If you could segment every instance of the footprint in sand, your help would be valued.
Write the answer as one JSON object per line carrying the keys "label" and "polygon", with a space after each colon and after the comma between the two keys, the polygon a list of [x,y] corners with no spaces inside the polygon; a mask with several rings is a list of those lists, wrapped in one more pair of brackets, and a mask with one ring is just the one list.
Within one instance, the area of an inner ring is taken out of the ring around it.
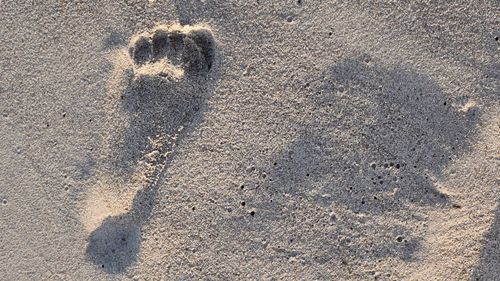
{"label": "footprint in sand", "polygon": [[137,35],[132,38],[129,53],[134,62],[136,71],[139,75],[144,74],[149,75],[154,74],[165,77],[172,76],[179,79],[185,75],[191,75],[205,73],[211,69],[214,58],[214,42],[211,33],[208,28],[192,26],[160,26],[151,31]]}
{"label": "footprint in sand", "polygon": [[[127,185],[136,185],[132,203],[128,202],[124,212],[111,212],[101,211],[103,205],[113,205],[114,203],[101,204],[97,201],[107,201],[101,198],[108,192],[102,189],[95,192],[88,213],[99,214],[100,218],[87,214],[86,220],[99,221],[100,225],[91,232],[86,252],[88,259],[109,273],[121,273],[136,260],[140,248],[141,228],[150,216],[159,188],[159,182],[162,177],[177,143],[199,122],[208,93],[208,75],[214,63],[215,51],[215,44],[211,31],[206,27],[198,26],[160,25],[148,31],[132,37],[128,51],[130,66],[133,70],[133,77],[119,99],[121,109],[129,115],[128,124],[121,134],[113,156],[116,170],[121,170],[120,175],[128,181]],[[106,200],[113,201],[112,197]]]}

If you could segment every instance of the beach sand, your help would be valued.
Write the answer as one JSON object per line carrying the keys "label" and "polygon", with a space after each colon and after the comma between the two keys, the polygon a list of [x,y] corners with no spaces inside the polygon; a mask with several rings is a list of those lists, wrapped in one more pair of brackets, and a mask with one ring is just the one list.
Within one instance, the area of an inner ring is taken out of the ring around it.
{"label": "beach sand", "polygon": [[333,1],[195,0],[55,1],[1,1],[0,19],[0,280],[500,280],[500,5],[498,1],[456,1],[452,3],[433,1]]}

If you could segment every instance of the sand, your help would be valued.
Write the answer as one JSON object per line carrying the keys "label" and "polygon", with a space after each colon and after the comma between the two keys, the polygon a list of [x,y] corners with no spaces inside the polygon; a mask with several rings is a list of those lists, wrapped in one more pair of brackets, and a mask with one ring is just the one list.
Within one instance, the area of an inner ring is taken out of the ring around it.
{"label": "sand", "polygon": [[247,1],[189,0],[183,1],[139,0],[131,1],[2,1],[0,11],[0,238],[0,280],[500,280],[500,52],[500,5],[497,1],[413,2],[384,1]]}

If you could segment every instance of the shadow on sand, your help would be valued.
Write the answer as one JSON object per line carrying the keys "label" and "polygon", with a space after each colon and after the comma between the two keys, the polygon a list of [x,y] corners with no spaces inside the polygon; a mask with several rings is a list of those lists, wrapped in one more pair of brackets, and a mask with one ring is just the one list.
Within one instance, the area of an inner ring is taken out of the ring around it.
{"label": "shadow on sand", "polygon": [[[464,152],[468,146],[468,137],[473,135],[478,119],[477,112],[473,109],[467,112],[461,112],[455,109],[436,83],[430,77],[402,67],[387,67],[371,63],[366,56],[342,61],[323,72],[322,77],[310,83],[303,93],[307,95],[312,109],[310,121],[297,127],[302,134],[268,164],[257,167],[256,172],[261,175],[258,181],[244,186],[256,186],[254,197],[247,200],[247,206],[256,207],[255,220],[234,219],[232,227],[247,236],[254,230],[278,236],[300,237],[310,227],[314,228],[314,240],[310,237],[306,240],[295,239],[286,251],[293,253],[293,257],[315,253],[315,257],[303,258],[314,263],[322,262],[377,260],[384,258],[395,258],[405,260],[414,260],[414,254],[420,247],[422,236],[406,226],[406,221],[413,221],[415,225],[419,225],[426,220],[414,214],[415,207],[452,208],[453,204],[445,191],[440,190],[435,183],[450,160]],[[306,226],[306,220],[317,220],[313,226]],[[307,219],[298,215],[307,211]]]}

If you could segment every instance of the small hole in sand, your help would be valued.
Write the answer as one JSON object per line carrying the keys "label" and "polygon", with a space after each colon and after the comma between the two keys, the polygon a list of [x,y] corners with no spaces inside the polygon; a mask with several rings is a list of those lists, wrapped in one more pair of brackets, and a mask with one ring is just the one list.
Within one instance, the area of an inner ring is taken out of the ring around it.
{"label": "small hole in sand", "polygon": [[252,217],[255,215],[255,211],[251,211],[250,214]]}
{"label": "small hole in sand", "polygon": [[397,242],[403,242],[404,238],[401,236],[399,236],[396,238]]}
{"label": "small hole in sand", "polygon": [[3,199],[2,202],[3,204],[7,204],[7,199]]}
{"label": "small hole in sand", "polygon": [[240,205],[244,207],[246,204],[245,200],[244,202],[243,200],[240,204],[242,204]]}

